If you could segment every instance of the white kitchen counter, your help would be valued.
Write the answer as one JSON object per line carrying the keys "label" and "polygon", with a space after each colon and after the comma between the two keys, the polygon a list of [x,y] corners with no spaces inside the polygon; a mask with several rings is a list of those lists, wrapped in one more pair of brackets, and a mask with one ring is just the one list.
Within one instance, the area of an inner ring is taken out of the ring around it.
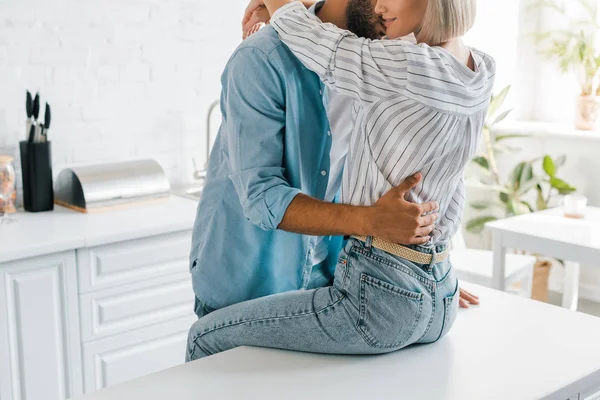
{"label": "white kitchen counter", "polygon": [[86,247],[90,247],[132,239],[192,229],[197,207],[197,202],[177,196],[171,196],[163,202],[137,205],[118,210],[84,214],[58,206],[52,212],[36,213],[19,212],[14,216],[18,222],[6,225],[0,225],[0,263],[47,254]]}
{"label": "white kitchen counter", "polygon": [[482,305],[468,310],[461,310],[455,326],[446,338],[432,345],[417,346],[384,356],[330,356],[251,348],[240,348],[147,376],[85,396],[80,400],[127,400],[134,399],[157,400],[238,399],[393,399],[462,400],[475,399],[498,400],[587,398],[600,388],[600,319],[474,285],[466,287],[481,295]]}

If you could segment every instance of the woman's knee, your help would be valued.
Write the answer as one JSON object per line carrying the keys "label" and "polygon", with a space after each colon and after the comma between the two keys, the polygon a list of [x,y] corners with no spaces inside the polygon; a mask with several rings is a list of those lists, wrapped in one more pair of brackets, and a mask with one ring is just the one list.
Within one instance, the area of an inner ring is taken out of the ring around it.
{"label": "woman's knee", "polygon": [[200,333],[204,330],[202,326],[203,325],[202,320],[198,320],[191,326],[189,332],[188,331],[187,345],[186,362],[193,361],[197,359],[205,357],[209,355],[204,349],[205,348],[202,344],[202,336],[204,336]]}

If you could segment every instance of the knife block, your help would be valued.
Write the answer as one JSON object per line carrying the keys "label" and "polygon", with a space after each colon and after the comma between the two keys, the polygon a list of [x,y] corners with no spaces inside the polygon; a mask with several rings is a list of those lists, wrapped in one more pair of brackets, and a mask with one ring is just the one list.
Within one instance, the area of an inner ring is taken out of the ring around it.
{"label": "knife block", "polygon": [[54,197],[51,162],[51,142],[35,143],[30,143],[23,140],[20,144],[21,163],[23,183],[23,199],[24,209],[29,212],[40,212],[53,210],[54,206]]}

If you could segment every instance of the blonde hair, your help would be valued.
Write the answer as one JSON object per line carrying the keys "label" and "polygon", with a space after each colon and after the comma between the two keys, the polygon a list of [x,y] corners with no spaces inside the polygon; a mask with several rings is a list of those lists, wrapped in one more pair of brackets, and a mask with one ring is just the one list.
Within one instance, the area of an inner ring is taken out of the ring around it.
{"label": "blonde hair", "polygon": [[427,44],[431,46],[440,45],[454,38],[461,37],[470,30],[474,23],[476,15],[476,0],[428,0],[428,4],[423,21],[422,25],[419,31],[415,33],[418,42]]}

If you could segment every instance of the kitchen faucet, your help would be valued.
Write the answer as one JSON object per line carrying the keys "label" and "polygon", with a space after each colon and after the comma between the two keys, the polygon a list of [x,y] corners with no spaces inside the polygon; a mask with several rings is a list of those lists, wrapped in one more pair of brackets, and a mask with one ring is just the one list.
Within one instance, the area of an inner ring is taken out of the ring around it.
{"label": "kitchen faucet", "polygon": [[195,157],[192,160],[194,167],[194,171],[193,176],[195,180],[202,180],[204,185],[206,178],[208,169],[208,165],[211,149],[211,118],[213,113],[220,104],[220,100],[215,100],[210,104],[208,111],[206,123],[206,155],[204,167],[203,169],[198,169]]}

